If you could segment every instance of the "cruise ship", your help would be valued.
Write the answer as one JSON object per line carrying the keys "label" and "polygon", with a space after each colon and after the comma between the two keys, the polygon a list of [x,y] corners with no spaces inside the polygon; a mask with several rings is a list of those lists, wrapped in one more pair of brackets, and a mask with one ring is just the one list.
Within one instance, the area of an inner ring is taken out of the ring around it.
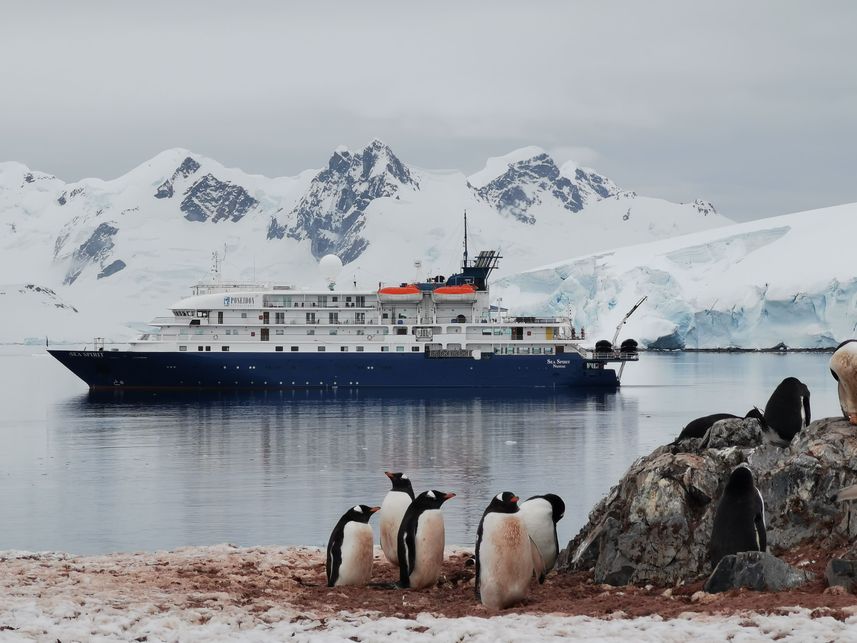
{"label": "cruise ship", "polygon": [[[517,388],[566,389],[580,387],[616,388],[626,362],[638,360],[636,342],[599,341],[592,350],[584,348],[586,331],[574,329],[568,317],[550,318],[506,316],[500,306],[491,306],[488,279],[501,257],[494,251],[482,251],[474,261],[468,261],[466,247],[461,271],[447,278],[439,276],[366,290],[338,290],[331,281],[329,289],[309,291],[291,287],[220,283],[219,277],[193,287],[191,296],[173,304],[170,315],[152,320],[152,332],[144,333],[124,350],[106,347],[98,340],[91,350],[49,350],[50,354],[95,390],[115,389],[138,390],[360,388],[394,387]],[[342,266],[336,257],[328,256],[321,261]]]}

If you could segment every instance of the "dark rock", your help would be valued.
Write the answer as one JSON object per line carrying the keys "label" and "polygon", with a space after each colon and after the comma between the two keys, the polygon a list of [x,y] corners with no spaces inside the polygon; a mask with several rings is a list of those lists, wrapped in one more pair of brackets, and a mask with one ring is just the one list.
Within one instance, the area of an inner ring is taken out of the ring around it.
{"label": "dark rock", "polygon": [[831,559],[826,566],[825,577],[829,586],[840,586],[846,588],[848,592],[853,593],[857,587],[857,560],[839,559]]}
{"label": "dark rock", "polygon": [[166,180],[158,187],[156,192],[154,196],[160,199],[167,198],[171,198],[174,194],[174,190],[173,185],[171,180]]}
{"label": "dark rock", "polygon": [[419,184],[410,171],[382,141],[376,140],[356,154],[346,150],[337,150],[331,158],[327,168],[316,175],[306,193],[300,200],[288,218],[295,222],[287,229],[273,218],[268,230],[268,239],[288,237],[300,240],[310,239],[312,252],[317,258],[332,253],[336,253],[345,264],[359,257],[368,245],[368,241],[361,234],[365,224],[365,211],[374,200],[386,197],[396,197],[399,190],[405,186],[419,190]]}
{"label": "dark rock", "polygon": [[64,192],[58,197],[57,202],[61,206],[66,204],[67,202],[66,193]]}
{"label": "dark rock", "polygon": [[186,178],[200,169],[200,165],[196,160],[189,156],[188,155],[175,171],[172,178],[174,180],[179,177]]}
{"label": "dark rock", "polygon": [[616,486],[591,511],[588,522],[569,544],[562,557],[565,569],[592,569],[597,583],[627,576],[627,567],[634,568],[627,582],[666,584],[697,578],[709,572],[708,549],[715,511],[732,468],[747,461],[765,502],[769,549],[793,548],[808,542],[823,546],[835,546],[857,538],[857,511],[850,511],[851,502],[834,503],[831,499],[840,488],[857,483],[857,434],[845,418],[828,418],[814,422],[798,434],[788,448],[780,448],[763,441],[757,419],[727,419],[714,424],[705,439],[688,439],[679,444],[661,447],[634,462]]}
{"label": "dark rock", "polygon": [[717,593],[739,588],[744,588],[760,591],[782,591],[801,586],[814,579],[814,574],[792,566],[767,552],[751,551],[724,556],[704,585],[704,591],[708,593]]}
{"label": "dark rock", "polygon": [[88,239],[77,248],[72,255],[71,264],[63,283],[68,286],[76,280],[87,265],[103,262],[108,257],[114,246],[113,240],[119,229],[108,223],[101,223],[93,232]]}
{"label": "dark rock", "polygon": [[724,449],[733,446],[745,448],[752,448],[761,445],[764,440],[763,430],[759,421],[753,418],[742,419],[736,418],[720,420],[714,423],[702,441],[702,448]]}
{"label": "dark rock", "polygon": [[480,188],[473,188],[478,196],[484,199],[499,211],[510,214],[523,223],[533,224],[537,220],[527,212],[532,207],[542,202],[542,197],[551,196],[560,202],[563,207],[572,212],[578,212],[589,202],[608,197],[618,192],[617,188],[607,179],[593,172],[588,172],[582,169],[576,169],[574,180],[563,176],[552,158],[544,152],[531,158],[518,161],[509,165],[507,171]]}
{"label": "dark rock", "polygon": [[215,223],[225,219],[236,221],[240,220],[247,212],[258,204],[257,200],[249,195],[243,187],[219,180],[211,174],[207,174],[192,185],[185,193],[185,197],[180,206],[187,220],[203,222],[209,220]]}
{"label": "dark rock", "polygon": [[120,260],[116,260],[111,263],[102,269],[102,271],[97,275],[97,279],[100,279],[108,277],[120,271],[126,267],[125,261]]}

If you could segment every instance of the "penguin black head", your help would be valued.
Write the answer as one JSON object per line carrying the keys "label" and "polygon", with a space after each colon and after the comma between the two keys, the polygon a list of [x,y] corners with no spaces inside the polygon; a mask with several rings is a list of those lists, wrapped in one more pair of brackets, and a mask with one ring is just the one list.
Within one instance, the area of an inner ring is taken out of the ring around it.
{"label": "penguin black head", "polygon": [[414,494],[412,484],[407,475],[401,472],[394,472],[386,471],[385,474],[391,481],[392,485],[391,489],[395,491],[400,491],[408,494],[413,500]]}
{"label": "penguin black head", "polygon": [[766,426],[765,423],[764,416],[761,410],[754,406],[743,418],[748,419],[752,418],[759,421],[763,428]]}
{"label": "penguin black head", "polygon": [[439,509],[444,502],[456,496],[456,494],[454,493],[435,490],[421,492],[412,503],[424,509]]}
{"label": "penguin black head", "polygon": [[380,507],[372,507],[365,505],[355,505],[343,515],[342,520],[346,522],[352,522],[367,523],[373,514],[380,510]]}
{"label": "penguin black head", "polygon": [[549,502],[552,508],[552,517],[555,524],[559,522],[563,518],[565,510],[565,505],[563,500],[557,495],[552,493],[549,493],[542,496],[533,496],[536,497],[540,497]]}
{"label": "penguin black head", "polygon": [[741,464],[733,470],[727,483],[724,494],[739,494],[744,493],[754,488],[754,479],[751,469],[745,464]]}
{"label": "penguin black head", "polygon": [[519,497],[513,493],[506,491],[498,494],[493,498],[486,510],[486,513],[490,512],[505,513],[515,513],[519,511],[518,500],[519,502]]}

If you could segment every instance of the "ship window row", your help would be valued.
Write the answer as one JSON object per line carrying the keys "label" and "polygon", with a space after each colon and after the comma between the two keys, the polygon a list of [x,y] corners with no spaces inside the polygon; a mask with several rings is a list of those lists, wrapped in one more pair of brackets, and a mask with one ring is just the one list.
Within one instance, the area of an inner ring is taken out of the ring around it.
{"label": "ship window row", "polygon": [[262,298],[264,307],[274,308],[311,307],[329,307],[327,306],[352,308],[357,307],[366,307],[366,300],[365,295],[351,295],[347,296],[333,295],[305,296],[300,300],[290,295],[266,295]]}
{"label": "ship window row", "polygon": [[[346,346],[340,346],[340,352],[348,352],[352,350],[355,352],[365,352],[365,346],[359,346],[352,347]],[[211,346],[209,345],[197,345],[197,352],[211,352]],[[188,349],[187,345],[178,345],[179,352],[186,352]],[[405,352],[406,347],[401,345],[395,347],[396,352]],[[316,352],[326,352],[326,346],[316,346]],[[380,352],[390,352],[390,346],[380,346]],[[409,349],[413,352],[421,352],[422,348],[418,346],[413,346]],[[301,347],[292,345],[289,352],[299,352]],[[222,352],[230,352],[230,346],[224,345],[220,347]],[[283,352],[285,347],[276,345],[275,352]],[[459,345],[450,345],[459,348]]]}

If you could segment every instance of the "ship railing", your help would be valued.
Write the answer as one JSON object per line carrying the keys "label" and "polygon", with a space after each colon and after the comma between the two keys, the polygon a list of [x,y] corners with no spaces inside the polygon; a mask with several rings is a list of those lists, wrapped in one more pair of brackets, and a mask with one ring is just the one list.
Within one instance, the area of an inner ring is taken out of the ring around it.
{"label": "ship railing", "polygon": [[520,316],[513,317],[508,317],[504,319],[505,323],[521,323],[544,324],[565,324],[569,322],[568,318],[560,317],[542,317]]}
{"label": "ship railing", "polygon": [[581,354],[587,359],[597,361],[639,361],[639,353],[636,351],[624,351],[617,349],[606,351],[598,351],[586,349],[580,349]]}

